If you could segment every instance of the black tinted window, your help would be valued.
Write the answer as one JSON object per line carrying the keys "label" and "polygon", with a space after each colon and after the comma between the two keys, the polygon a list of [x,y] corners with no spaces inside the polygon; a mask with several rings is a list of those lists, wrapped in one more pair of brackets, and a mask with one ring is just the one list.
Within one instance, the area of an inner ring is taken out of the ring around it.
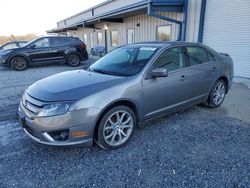
{"label": "black tinted window", "polygon": [[185,67],[184,59],[183,57],[182,50],[179,48],[171,48],[162,53],[158,58],[154,64],[154,68],[165,68],[169,71],[172,71],[177,70],[181,68]]}
{"label": "black tinted window", "polygon": [[50,38],[50,45],[53,46],[61,45],[65,43],[63,38]]}
{"label": "black tinted window", "polygon": [[189,55],[189,61],[191,66],[201,64],[206,62],[210,62],[209,55],[208,51],[202,48],[198,47],[187,47],[188,57]]}

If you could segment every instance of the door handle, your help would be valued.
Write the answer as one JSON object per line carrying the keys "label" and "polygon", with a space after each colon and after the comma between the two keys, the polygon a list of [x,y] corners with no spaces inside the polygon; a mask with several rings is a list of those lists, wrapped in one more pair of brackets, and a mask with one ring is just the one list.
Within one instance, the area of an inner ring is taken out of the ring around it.
{"label": "door handle", "polygon": [[188,77],[184,75],[183,74],[180,78],[180,80],[184,81],[184,80],[188,79]]}

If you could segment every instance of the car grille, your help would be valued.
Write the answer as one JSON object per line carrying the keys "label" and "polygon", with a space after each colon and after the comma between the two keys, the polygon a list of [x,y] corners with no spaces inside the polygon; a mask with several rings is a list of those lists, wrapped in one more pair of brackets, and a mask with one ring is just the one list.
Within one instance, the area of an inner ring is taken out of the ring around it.
{"label": "car grille", "polygon": [[45,104],[44,102],[39,100],[32,97],[26,92],[25,93],[23,96],[22,101],[22,105],[26,115],[30,118],[32,118],[32,119],[36,117],[42,108]]}

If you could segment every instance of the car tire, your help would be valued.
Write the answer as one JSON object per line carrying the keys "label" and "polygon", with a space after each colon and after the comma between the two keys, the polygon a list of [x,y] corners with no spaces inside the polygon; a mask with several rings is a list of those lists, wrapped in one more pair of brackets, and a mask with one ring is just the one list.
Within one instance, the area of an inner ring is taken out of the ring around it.
{"label": "car tire", "polygon": [[212,108],[216,108],[220,106],[223,102],[225,98],[226,94],[226,91],[227,87],[225,81],[221,79],[220,79],[218,80],[217,80],[211,90],[208,100],[208,106]]}
{"label": "car tire", "polygon": [[11,68],[12,68],[18,71],[22,71],[26,69],[27,69],[28,65],[28,62],[26,58],[18,56],[19,57],[15,57],[11,59]]}
{"label": "car tire", "polygon": [[67,59],[67,64],[72,67],[76,67],[80,65],[80,56],[76,54],[70,54]]}
{"label": "car tire", "polygon": [[99,124],[97,135],[96,142],[101,148],[108,150],[112,150],[117,149],[123,146],[128,143],[133,134],[136,123],[136,117],[134,112],[129,107],[125,106],[116,106],[105,113],[101,120]]}

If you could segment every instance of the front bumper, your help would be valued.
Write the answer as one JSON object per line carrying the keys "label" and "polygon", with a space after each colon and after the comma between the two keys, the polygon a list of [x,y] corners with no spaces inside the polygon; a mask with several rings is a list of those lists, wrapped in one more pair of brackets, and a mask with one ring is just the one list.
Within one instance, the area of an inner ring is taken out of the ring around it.
{"label": "front bumper", "polygon": [[[66,146],[70,145],[83,144],[86,146],[91,146],[93,143],[93,136],[96,119],[99,112],[99,110],[95,108],[78,110],[76,111],[71,111],[63,115],[57,116],[40,118],[36,118],[32,119],[25,115],[25,109],[21,104],[18,111],[18,118],[21,125],[25,133],[33,140],[39,143],[48,145],[57,146]],[[55,132],[66,131],[68,132],[68,136],[66,140],[60,141],[54,138],[52,135]],[[86,133],[83,135],[74,135],[74,133]]]}
{"label": "front bumper", "polygon": [[8,66],[8,62],[7,58],[5,58],[0,56],[0,66],[5,67],[7,67]]}

